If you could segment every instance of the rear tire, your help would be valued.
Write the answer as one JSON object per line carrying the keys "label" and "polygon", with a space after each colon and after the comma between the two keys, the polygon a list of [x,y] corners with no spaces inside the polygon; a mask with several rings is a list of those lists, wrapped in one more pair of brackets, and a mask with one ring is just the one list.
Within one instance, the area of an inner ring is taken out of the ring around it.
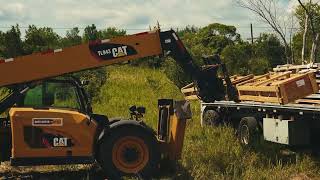
{"label": "rear tire", "polygon": [[219,113],[217,111],[213,110],[209,109],[211,110],[206,110],[203,114],[201,125],[202,127],[209,126],[218,126],[222,123],[221,120]]}
{"label": "rear tire", "polygon": [[123,176],[127,175],[132,176],[136,175],[145,178],[149,178],[157,168],[160,156],[158,152],[158,145],[155,137],[142,128],[136,127],[119,127],[113,130],[109,136],[104,139],[100,147],[100,159],[101,165],[103,169],[107,176],[111,179],[119,179]]}
{"label": "rear tire", "polygon": [[241,120],[238,127],[238,137],[240,141],[241,144],[245,146],[251,146],[257,141],[258,137],[258,129],[257,120],[253,117],[245,117],[241,119]]}

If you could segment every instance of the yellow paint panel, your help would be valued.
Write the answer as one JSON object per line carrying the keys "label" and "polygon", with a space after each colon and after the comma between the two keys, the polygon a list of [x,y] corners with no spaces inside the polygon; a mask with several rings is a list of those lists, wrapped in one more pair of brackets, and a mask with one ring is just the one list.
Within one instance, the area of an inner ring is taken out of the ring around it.
{"label": "yellow paint panel", "polygon": [[[35,109],[31,108],[11,108],[10,113],[9,111],[11,121],[12,135],[13,140],[12,143],[12,158],[49,157],[62,157],[68,155],[66,154],[72,152],[72,156],[91,156],[93,153],[93,149],[97,125],[93,120],[88,126],[88,120],[87,116],[78,112],[74,111],[54,109],[44,110]],[[48,133],[57,133],[65,137],[72,139],[73,147],[61,147],[39,148],[32,148],[26,143],[24,135],[25,131],[25,127],[31,127],[33,131],[36,128],[40,128],[43,132]],[[49,123],[50,119],[62,119],[62,126],[54,124],[58,121],[53,121],[53,126],[50,122]],[[37,125],[34,124],[34,120],[35,118],[39,120]],[[44,121],[48,119],[48,122]],[[43,120],[41,123],[41,119]]]}

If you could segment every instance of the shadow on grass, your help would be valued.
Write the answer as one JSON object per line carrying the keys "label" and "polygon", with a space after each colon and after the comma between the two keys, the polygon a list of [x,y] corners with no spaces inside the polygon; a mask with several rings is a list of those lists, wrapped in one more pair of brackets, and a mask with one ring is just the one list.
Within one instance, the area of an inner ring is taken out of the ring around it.
{"label": "shadow on grass", "polygon": [[26,180],[67,180],[71,179],[82,180],[96,180],[105,179],[105,177],[102,171],[99,167],[94,166],[94,167],[88,170],[72,170],[64,171],[66,170],[57,171],[53,169],[52,168],[52,172],[31,171],[23,173],[15,172],[0,173],[0,179],[7,180],[15,179]]}
{"label": "shadow on grass", "polygon": [[262,155],[263,162],[265,162],[267,166],[268,165],[272,165],[283,164],[281,165],[295,164],[297,163],[306,155],[312,158],[315,161],[320,164],[319,153],[314,153],[314,150],[310,148],[306,147],[295,147],[284,145],[274,143],[270,142],[264,140],[261,136],[258,141],[253,145],[249,147],[249,151],[252,151],[260,155]]}
{"label": "shadow on grass", "polygon": [[[12,172],[2,173],[0,171],[0,180],[13,180],[17,179],[22,180],[67,180],[71,179],[80,180],[102,180],[107,179],[104,174],[102,170],[98,165],[94,165],[92,168],[85,170],[72,170],[64,171],[66,170],[56,171],[53,168],[53,172],[47,172],[33,171],[22,173],[15,172],[11,173]],[[194,179],[188,173],[188,171],[181,166],[179,162],[174,167],[166,166],[166,168],[162,168],[152,179],[170,179],[185,180]],[[137,177],[126,177],[123,179],[140,179]]]}
{"label": "shadow on grass", "polygon": [[186,168],[181,165],[181,163],[174,162],[176,163],[163,163],[158,174],[153,177],[156,179],[162,179],[179,180],[190,180],[194,179]]}

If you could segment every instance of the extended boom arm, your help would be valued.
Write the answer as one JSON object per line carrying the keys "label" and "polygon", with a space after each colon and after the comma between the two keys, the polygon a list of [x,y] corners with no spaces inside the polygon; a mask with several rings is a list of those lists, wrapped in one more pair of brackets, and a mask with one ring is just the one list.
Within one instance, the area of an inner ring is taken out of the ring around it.
{"label": "extended boom arm", "polygon": [[66,48],[62,49],[52,50],[40,53],[3,60],[0,60],[0,87],[4,86],[28,83],[34,81],[54,77],[65,74],[122,62],[152,56],[161,56],[167,54],[177,61],[186,72],[191,74],[197,85],[199,90],[199,96],[205,101],[212,101],[222,99],[226,93],[220,87],[220,79],[212,74],[210,69],[201,69],[195,65],[191,56],[175,32],[171,30],[162,32],[158,31],[147,32],[110,39],[93,41],[89,43]]}

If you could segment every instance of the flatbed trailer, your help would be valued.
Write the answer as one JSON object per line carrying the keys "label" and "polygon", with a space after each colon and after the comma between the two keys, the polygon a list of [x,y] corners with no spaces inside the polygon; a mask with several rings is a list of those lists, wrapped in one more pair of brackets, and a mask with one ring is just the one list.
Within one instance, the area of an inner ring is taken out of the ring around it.
{"label": "flatbed trailer", "polygon": [[320,140],[317,138],[320,137],[320,106],[304,104],[289,104],[283,105],[271,103],[249,102],[217,101],[213,103],[201,103],[201,126],[210,125],[218,125],[222,123],[227,123],[232,125],[236,130],[238,136],[242,144],[250,144],[254,142],[257,135],[263,135],[264,140],[280,144],[283,144],[298,147],[320,147]]}

